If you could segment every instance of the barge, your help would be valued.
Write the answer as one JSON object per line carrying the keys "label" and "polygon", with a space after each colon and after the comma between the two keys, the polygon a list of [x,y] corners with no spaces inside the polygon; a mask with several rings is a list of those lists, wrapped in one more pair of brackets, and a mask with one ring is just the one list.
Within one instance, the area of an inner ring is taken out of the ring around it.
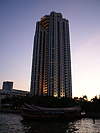
{"label": "barge", "polygon": [[67,108],[49,108],[41,107],[33,105],[29,105],[25,103],[25,106],[22,107],[22,111],[21,116],[22,116],[24,120],[40,120],[40,119],[44,120],[48,120],[52,119],[56,120],[61,119],[67,119],[65,120],[80,118],[81,116],[81,111],[80,113],[81,109],[81,108],[82,107],[78,106]]}

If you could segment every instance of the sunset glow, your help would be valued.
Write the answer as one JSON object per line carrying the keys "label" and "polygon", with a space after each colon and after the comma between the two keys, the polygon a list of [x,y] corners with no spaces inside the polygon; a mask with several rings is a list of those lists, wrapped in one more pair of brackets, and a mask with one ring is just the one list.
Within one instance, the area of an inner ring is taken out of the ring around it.
{"label": "sunset glow", "polygon": [[[0,19],[1,17],[0,24],[0,65],[0,88],[2,88],[3,81],[14,81],[14,88],[27,91],[30,91],[31,68],[32,63],[33,41],[35,30],[36,22],[41,18],[41,20],[45,18],[40,16],[48,14],[52,11],[61,12],[64,18],[66,18],[69,20],[70,32],[71,55],[72,77],[72,97],[81,97],[86,94],[89,100],[95,96],[100,96],[100,1],[98,0],[69,0],[58,0],[52,1],[54,0],[48,1],[44,0],[38,1],[16,0],[18,1],[9,0],[11,1],[5,0],[1,0],[0,3]],[[47,25],[43,24],[43,25],[48,27],[48,21],[46,21]],[[45,89],[43,93],[46,93]]]}

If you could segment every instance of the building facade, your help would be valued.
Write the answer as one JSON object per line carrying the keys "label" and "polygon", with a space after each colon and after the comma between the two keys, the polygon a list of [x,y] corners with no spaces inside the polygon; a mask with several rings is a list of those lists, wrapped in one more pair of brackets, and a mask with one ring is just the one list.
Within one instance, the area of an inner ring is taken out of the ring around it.
{"label": "building facade", "polygon": [[0,89],[0,97],[2,95],[6,97],[7,96],[13,97],[14,96],[27,96],[25,95],[30,94],[30,92],[16,89],[13,89],[13,82],[9,81],[4,81],[2,87],[2,89]]}
{"label": "building facade", "polygon": [[71,61],[70,46],[69,27],[69,22],[67,19],[63,18],[61,13],[51,12],[50,15],[46,15],[41,18],[41,20],[36,23],[36,29],[34,39],[33,56],[32,63],[31,82],[30,92],[34,95],[52,96],[59,97],[64,97],[66,96],[71,98],[72,96],[72,88],[71,69]]}
{"label": "building facade", "polygon": [[3,90],[7,90],[11,91],[13,88],[13,82],[5,81],[7,82],[3,82],[3,87],[2,88]]}
{"label": "building facade", "polygon": [[[1,104],[1,100],[4,99],[5,99],[5,97],[13,98],[15,95],[17,97],[22,96],[20,97],[25,96],[30,94],[30,92],[21,90],[13,89],[13,82],[9,81],[4,81],[2,87],[2,89],[0,89],[0,109],[2,106],[3,108],[3,104]],[[4,107],[10,106],[9,105],[7,102],[6,104],[4,104]]]}

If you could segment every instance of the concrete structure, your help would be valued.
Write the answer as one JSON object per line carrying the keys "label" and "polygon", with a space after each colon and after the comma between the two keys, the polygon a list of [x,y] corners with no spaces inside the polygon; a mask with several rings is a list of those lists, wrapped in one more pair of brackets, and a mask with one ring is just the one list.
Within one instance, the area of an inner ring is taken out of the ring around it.
{"label": "concrete structure", "polygon": [[72,89],[71,70],[71,60],[70,47],[69,28],[69,22],[67,19],[63,18],[61,13],[51,12],[50,15],[46,15],[41,18],[41,20],[36,23],[36,30],[34,38],[34,42],[33,57],[32,63],[31,82],[30,92],[34,95],[52,96],[59,97],[64,97],[66,96],[71,98],[72,96]]}
{"label": "concrete structure", "polygon": [[8,97],[19,96],[25,96],[30,93],[28,91],[24,91],[15,89],[13,89],[13,82],[7,81],[3,82],[2,90],[1,88],[0,90],[0,102],[1,104],[1,99],[4,99],[7,95]]}
{"label": "concrete structure", "polygon": [[3,82],[3,85],[2,90],[4,90],[11,91],[13,88],[13,82],[5,81],[7,82]]}

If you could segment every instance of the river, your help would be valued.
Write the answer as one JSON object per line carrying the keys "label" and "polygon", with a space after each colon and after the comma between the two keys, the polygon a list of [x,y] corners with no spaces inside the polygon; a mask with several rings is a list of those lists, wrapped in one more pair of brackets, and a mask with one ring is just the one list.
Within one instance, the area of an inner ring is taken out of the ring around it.
{"label": "river", "polygon": [[69,121],[24,121],[22,117],[19,115],[7,113],[0,113],[0,133],[100,133],[100,119],[95,119],[95,120],[88,118],[84,118],[72,121],[73,120]]}

